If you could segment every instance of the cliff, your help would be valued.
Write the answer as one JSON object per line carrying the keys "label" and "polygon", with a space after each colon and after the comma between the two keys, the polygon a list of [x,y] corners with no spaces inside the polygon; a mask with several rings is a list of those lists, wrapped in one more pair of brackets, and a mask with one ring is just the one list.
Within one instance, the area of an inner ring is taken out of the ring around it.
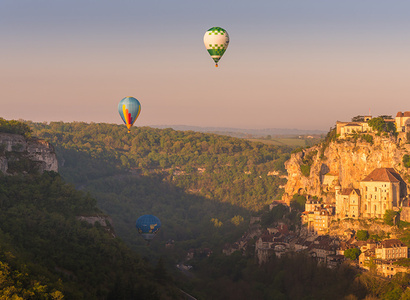
{"label": "cliff", "polygon": [[373,170],[376,168],[394,168],[402,177],[406,182],[409,177],[409,170],[403,166],[402,160],[404,155],[410,153],[410,144],[405,144],[399,145],[396,141],[394,137],[381,137],[373,134],[373,142],[357,139],[339,139],[328,144],[323,143],[291,155],[291,157],[285,164],[288,174],[288,180],[285,188],[285,192],[282,199],[288,203],[294,194],[305,194],[322,198],[325,202],[330,203],[334,198],[334,185],[340,182],[341,188],[359,188],[359,182]]}
{"label": "cliff", "polygon": [[51,144],[45,141],[34,138],[26,139],[23,135],[4,133],[0,133],[0,171],[4,174],[12,174],[22,172],[31,173],[29,172],[58,171],[58,163],[54,148]]}

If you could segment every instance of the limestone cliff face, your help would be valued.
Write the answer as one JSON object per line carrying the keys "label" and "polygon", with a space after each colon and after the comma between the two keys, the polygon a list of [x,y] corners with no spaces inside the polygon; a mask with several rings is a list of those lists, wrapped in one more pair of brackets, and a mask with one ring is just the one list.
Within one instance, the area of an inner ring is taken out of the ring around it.
{"label": "limestone cliff face", "polygon": [[[410,153],[410,144],[398,145],[394,138],[384,137],[373,135],[373,143],[361,141],[338,140],[329,144],[324,151],[321,158],[322,145],[318,145],[313,147],[291,155],[291,157],[285,164],[288,174],[288,180],[285,188],[284,201],[289,202],[293,195],[297,193],[303,194],[304,193],[321,198],[327,202],[331,202],[334,197],[334,193],[332,193],[332,186],[323,186],[324,174],[337,176],[339,182],[342,188],[359,188],[359,182],[373,170],[380,167],[394,168],[402,177],[406,182],[409,177],[409,170],[403,166],[402,160],[404,155]],[[310,172],[309,176],[305,176],[307,173],[306,166],[310,166]],[[304,165],[305,167],[305,175],[301,172]]]}
{"label": "limestone cliff face", "polygon": [[40,172],[47,171],[58,171],[58,164],[54,148],[51,144],[43,140],[33,138],[31,139],[27,139],[21,135],[5,133],[0,133],[0,171],[4,174],[11,174],[19,172],[29,172],[35,170]]}

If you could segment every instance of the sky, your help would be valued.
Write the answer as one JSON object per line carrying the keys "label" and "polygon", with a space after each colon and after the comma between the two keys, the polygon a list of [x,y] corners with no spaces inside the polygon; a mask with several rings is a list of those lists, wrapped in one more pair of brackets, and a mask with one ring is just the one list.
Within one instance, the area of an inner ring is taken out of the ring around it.
{"label": "sky", "polygon": [[[266,128],[292,128],[318,130],[327,130],[338,121],[348,121],[356,115],[395,115],[399,111],[410,111],[410,1],[360,0],[221,0],[217,1],[183,0],[0,0],[0,117],[7,119],[20,119],[38,122],[71,121],[123,123],[117,111],[118,101],[127,96],[133,96],[141,102],[141,113],[134,126],[181,125],[259,129]],[[228,30],[230,38],[229,46],[216,69],[203,43],[204,32],[215,25]]]}

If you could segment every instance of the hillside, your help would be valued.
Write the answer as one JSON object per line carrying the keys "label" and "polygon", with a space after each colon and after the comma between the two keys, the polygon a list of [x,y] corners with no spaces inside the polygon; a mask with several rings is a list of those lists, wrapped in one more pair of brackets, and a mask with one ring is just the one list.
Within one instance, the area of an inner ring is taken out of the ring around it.
{"label": "hillside", "polygon": [[[29,150],[32,143],[31,137],[0,130],[2,150],[0,156],[7,164],[8,168],[6,172],[0,172],[0,256],[1,285],[0,297],[4,299],[178,299],[180,294],[169,280],[164,282],[167,273],[159,274],[157,270],[128,248],[122,241],[116,238],[109,218],[96,205],[96,200],[89,195],[75,189],[61,178],[59,174],[51,170],[47,171],[37,167],[42,166],[53,157],[52,147],[45,141],[35,140],[35,145],[43,145],[47,155],[31,160],[33,152]],[[10,146],[5,141],[18,141],[22,146],[16,147]],[[163,265],[156,265],[158,270],[163,270]],[[98,217],[99,222],[94,222],[94,217]]]}
{"label": "hillside", "polygon": [[[270,211],[265,206],[279,196],[285,181],[283,163],[288,159],[291,148],[277,147],[221,136],[189,132],[180,132],[168,129],[136,128],[128,135],[123,126],[104,124],[66,123],[59,122],[47,124],[28,122],[33,130],[30,134],[44,138],[54,145],[62,177],[56,173],[47,171],[40,175],[37,170],[27,175],[3,176],[4,184],[0,188],[7,197],[0,202],[11,206],[4,206],[1,228],[8,230],[1,243],[17,257],[20,264],[7,260],[14,269],[23,272],[24,264],[30,266],[29,280],[42,279],[47,286],[47,293],[56,300],[62,292],[66,299],[176,299],[181,293],[175,289],[173,282],[185,291],[200,299],[324,299],[363,298],[368,291],[361,280],[357,281],[357,272],[345,265],[332,270],[317,264],[313,258],[303,253],[272,259],[261,267],[255,260],[255,245],[257,236],[250,235],[243,253],[236,251],[229,255],[221,253],[226,244],[240,240],[249,228],[251,216],[261,216],[261,221],[251,226],[276,226],[278,222],[287,222],[291,231],[298,228],[300,211],[297,204],[291,211],[281,204]],[[135,230],[135,219],[144,213],[153,213],[161,219],[162,229],[148,247]],[[112,234],[116,234],[144,258],[140,259]],[[71,182],[87,195],[64,183],[63,178]],[[3,257],[10,257],[6,250]]]}

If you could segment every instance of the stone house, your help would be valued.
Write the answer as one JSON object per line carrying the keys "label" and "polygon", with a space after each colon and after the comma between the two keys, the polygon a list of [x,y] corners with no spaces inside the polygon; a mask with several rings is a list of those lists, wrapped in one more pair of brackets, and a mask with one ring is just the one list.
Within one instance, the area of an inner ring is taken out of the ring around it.
{"label": "stone house", "polygon": [[404,243],[397,239],[388,239],[390,240],[385,240],[379,243],[375,248],[375,256],[377,259],[388,260],[396,260],[402,258],[408,258],[408,248]]}
{"label": "stone house", "polygon": [[398,132],[410,132],[410,112],[408,111],[404,112],[398,112],[395,118],[396,128]]}
{"label": "stone house", "polygon": [[336,215],[340,216],[344,218],[352,218],[356,219],[359,218],[360,212],[360,190],[352,188],[341,189],[340,185],[335,187],[336,209]]}
{"label": "stone house", "polygon": [[406,273],[410,270],[406,267],[394,264],[395,261],[390,260],[383,260],[375,259],[374,262],[377,268],[377,272],[381,275],[385,277],[391,278],[398,273],[402,272]]}

